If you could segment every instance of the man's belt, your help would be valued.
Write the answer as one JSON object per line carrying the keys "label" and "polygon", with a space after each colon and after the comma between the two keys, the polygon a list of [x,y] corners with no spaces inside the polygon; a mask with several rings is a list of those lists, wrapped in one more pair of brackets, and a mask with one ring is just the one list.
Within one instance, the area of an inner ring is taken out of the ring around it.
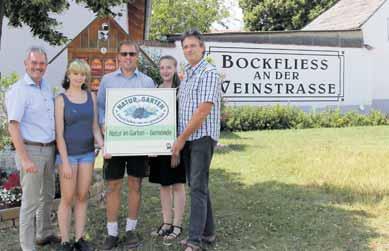
{"label": "man's belt", "polygon": [[37,146],[44,147],[51,146],[55,145],[55,141],[53,141],[46,143],[35,142],[26,140],[23,141],[25,145]]}

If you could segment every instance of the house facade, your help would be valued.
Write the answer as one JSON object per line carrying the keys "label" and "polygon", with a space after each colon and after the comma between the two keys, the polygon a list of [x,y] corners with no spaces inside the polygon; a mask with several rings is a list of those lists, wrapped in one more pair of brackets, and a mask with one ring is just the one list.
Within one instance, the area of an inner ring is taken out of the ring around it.
{"label": "house facade", "polygon": [[[204,35],[207,48],[206,53],[222,74],[222,89],[225,101],[230,105],[259,105],[288,104],[297,106],[305,110],[334,108],[338,108],[343,111],[356,110],[360,112],[367,112],[373,109],[389,112],[389,85],[386,73],[389,63],[389,0],[341,0],[301,30],[276,32],[242,32],[210,33]],[[98,89],[98,82],[101,75],[112,70],[115,65],[113,34],[122,34],[121,39],[126,35],[141,42],[142,48],[154,59],[166,54],[172,55],[178,59],[181,69],[185,62],[182,52],[179,35],[168,35],[165,44],[143,40],[147,38],[151,9],[151,0],[129,0],[128,4],[119,7],[114,11],[123,13],[109,21],[99,20],[88,10],[73,2],[69,10],[59,17],[63,24],[61,31],[71,39],[71,43],[61,47],[53,47],[32,36],[27,27],[17,29],[5,27],[0,58],[0,71],[2,75],[16,72],[20,74],[24,72],[23,60],[25,56],[23,52],[32,44],[43,45],[48,51],[50,62],[46,76],[52,85],[59,85],[62,80],[68,61],[77,57],[87,60],[94,70],[94,88]],[[93,49],[82,45],[88,29],[92,29],[93,41],[88,43]],[[98,33],[104,32],[105,26],[113,29],[108,40],[100,39]]]}
{"label": "house facade", "polygon": [[[46,42],[38,38],[33,36],[28,27],[24,26],[20,28],[8,27],[8,19],[4,20],[3,25],[2,46],[0,52],[0,73],[2,77],[14,72],[21,76],[24,72],[24,66],[23,62],[26,56],[26,52],[30,46],[35,45],[42,46],[47,51],[49,62],[48,68],[45,77],[52,86],[59,86],[63,79],[68,62],[73,58],[78,57],[85,59],[90,56],[91,60],[87,62],[91,64],[93,59],[100,59],[103,64],[107,56],[112,56],[112,51],[117,44],[108,43],[108,41],[118,41],[111,39],[120,33],[119,39],[127,37],[137,41],[145,39],[148,35],[149,23],[149,18],[151,11],[151,0],[129,0],[127,4],[113,8],[113,12],[118,13],[116,17],[112,19],[97,19],[95,14],[91,11],[83,6],[78,4],[73,0],[71,0],[69,9],[56,18],[62,23],[59,29],[63,34],[69,38],[69,43],[61,46],[51,46]],[[77,44],[81,39],[82,33],[84,44]],[[101,74],[95,73],[97,81]],[[106,33],[109,36],[105,39],[102,33]],[[84,41],[88,41],[87,45]]]}
{"label": "house facade", "polygon": [[[223,81],[222,86],[225,101],[230,105],[259,105],[288,104],[298,106],[304,110],[338,108],[343,111],[356,110],[360,112],[367,112],[373,109],[389,112],[389,83],[386,71],[389,65],[389,0],[341,0],[300,31],[212,33],[204,35],[207,47],[207,54],[222,74]],[[178,35],[169,35],[168,40],[175,44],[177,50],[182,51]],[[170,49],[157,52],[161,54],[174,54],[184,63],[183,54]]]}

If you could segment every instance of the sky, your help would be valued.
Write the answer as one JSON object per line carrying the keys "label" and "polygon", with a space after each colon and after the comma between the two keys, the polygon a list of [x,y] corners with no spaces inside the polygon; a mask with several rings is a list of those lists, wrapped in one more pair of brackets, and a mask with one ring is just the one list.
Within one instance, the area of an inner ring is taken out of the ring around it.
{"label": "sky", "polygon": [[[224,0],[224,5],[226,6],[227,10],[230,10],[230,16],[222,20],[228,27],[228,30],[238,31],[243,30],[244,25],[243,20],[243,15],[242,10],[239,6],[238,2],[240,1],[238,0]],[[212,26],[212,30],[218,30],[216,31],[223,30],[227,30],[222,25],[215,23]]]}

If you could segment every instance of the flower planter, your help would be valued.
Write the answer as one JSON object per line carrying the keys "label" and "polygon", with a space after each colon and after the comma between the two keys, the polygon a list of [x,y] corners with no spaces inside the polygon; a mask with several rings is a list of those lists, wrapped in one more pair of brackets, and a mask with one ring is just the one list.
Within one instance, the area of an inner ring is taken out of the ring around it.
{"label": "flower planter", "polygon": [[[12,190],[10,189],[20,188],[19,173],[16,169],[14,159],[15,151],[10,150],[9,147],[5,150],[0,150],[0,190],[0,203],[0,225],[0,229],[2,229],[18,225],[18,221],[20,208],[19,206],[12,207],[13,203],[14,204],[20,205],[21,190]],[[94,182],[90,189],[90,200],[101,200],[104,188],[104,183],[101,176],[95,172],[93,178]],[[58,197],[60,197],[59,191],[60,187],[58,173],[56,176],[55,188],[56,192],[55,196],[56,198],[53,203],[52,220],[56,222],[56,213],[60,200]],[[15,194],[8,194],[7,191],[14,191],[17,195],[17,201],[14,196],[9,200],[10,196]]]}
{"label": "flower planter", "polygon": [[[0,229],[5,229],[10,227],[14,227],[18,226],[19,220],[18,222],[20,207],[14,207],[10,208],[0,209]],[[98,180],[91,186],[90,191],[90,200],[94,201],[95,200],[99,200],[101,199],[101,195],[104,189],[104,181],[100,180]],[[53,214],[54,219],[56,219],[56,213],[60,200],[60,198],[56,198],[58,199],[54,199],[52,208]]]}

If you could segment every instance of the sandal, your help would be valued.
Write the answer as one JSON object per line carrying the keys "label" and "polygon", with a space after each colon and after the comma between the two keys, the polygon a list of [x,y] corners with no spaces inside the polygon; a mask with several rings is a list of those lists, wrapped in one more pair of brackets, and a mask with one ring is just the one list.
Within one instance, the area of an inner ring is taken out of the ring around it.
{"label": "sandal", "polygon": [[[172,224],[168,223],[162,223],[158,229],[152,232],[151,231],[151,236],[158,236],[163,237],[168,235],[173,231],[173,227]],[[164,228],[164,226],[168,226],[170,228]]]}
{"label": "sandal", "polygon": [[180,242],[180,243],[182,246],[186,246],[188,242],[188,238],[184,238],[186,239],[182,239]]}
{"label": "sandal", "polygon": [[169,234],[164,237],[165,240],[174,240],[178,238],[182,233],[183,229],[181,226],[173,225],[172,226],[172,230]]}
{"label": "sandal", "polygon": [[172,226],[172,231],[168,234],[165,237],[164,235],[164,240],[163,244],[167,245],[168,246],[172,244],[182,233],[183,229],[181,226],[173,225]]}
{"label": "sandal", "polygon": [[201,251],[202,249],[201,247],[190,243],[186,243],[186,245],[184,245],[184,249],[182,250],[187,251]]}

